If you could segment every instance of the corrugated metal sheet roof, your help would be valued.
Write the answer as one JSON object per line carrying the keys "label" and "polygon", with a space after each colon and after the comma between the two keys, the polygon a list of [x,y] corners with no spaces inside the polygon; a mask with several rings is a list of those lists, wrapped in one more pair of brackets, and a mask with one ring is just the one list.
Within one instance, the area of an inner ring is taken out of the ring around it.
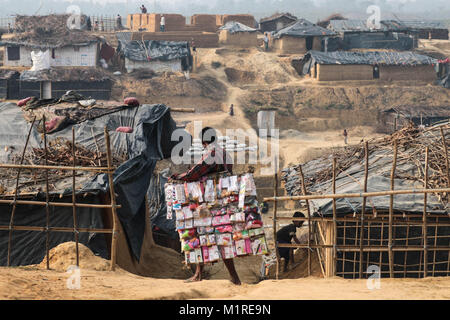
{"label": "corrugated metal sheet roof", "polygon": [[239,32],[255,32],[258,30],[245,25],[241,23],[234,21],[229,21],[223,26],[218,29],[222,30],[226,30],[231,34]]}

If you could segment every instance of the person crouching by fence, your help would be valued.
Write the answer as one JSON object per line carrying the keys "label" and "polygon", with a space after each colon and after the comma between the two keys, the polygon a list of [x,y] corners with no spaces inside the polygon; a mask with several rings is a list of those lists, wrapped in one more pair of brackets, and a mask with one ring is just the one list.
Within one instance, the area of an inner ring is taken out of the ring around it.
{"label": "person crouching by fence", "polygon": [[[303,226],[304,221],[293,221],[293,223],[283,227],[276,233],[277,239],[276,239],[278,244],[291,244],[293,239],[296,244],[301,244],[300,240],[297,238],[296,233],[297,229]],[[284,258],[285,262],[284,263],[283,273],[287,271],[289,262],[294,263],[294,259],[293,248],[278,248],[278,251],[280,258]],[[306,216],[302,212],[296,211],[293,216],[295,218],[303,218]]]}

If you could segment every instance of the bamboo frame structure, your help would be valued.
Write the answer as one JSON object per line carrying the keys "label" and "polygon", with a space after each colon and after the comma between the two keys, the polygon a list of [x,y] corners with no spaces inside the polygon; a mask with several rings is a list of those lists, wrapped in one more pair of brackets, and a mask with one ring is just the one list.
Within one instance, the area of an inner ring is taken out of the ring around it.
{"label": "bamboo frame structure", "polygon": [[[392,144],[393,158],[390,179],[390,190],[368,192],[367,187],[369,166],[368,143],[365,144],[363,192],[357,193],[336,194],[337,160],[333,157],[332,178],[331,182],[332,194],[307,194],[302,166],[297,167],[300,179],[302,195],[278,197],[274,191],[274,198],[263,198],[264,202],[274,202],[274,240],[277,248],[303,248],[308,250],[308,274],[311,275],[310,250],[317,250],[321,271],[326,277],[337,276],[356,278],[370,277],[370,273],[364,270],[363,266],[378,265],[381,275],[391,277],[405,277],[450,276],[450,216],[427,213],[427,194],[450,194],[450,179],[447,187],[429,189],[429,147],[425,151],[423,167],[424,177],[424,187],[420,189],[394,190],[397,163],[398,143],[395,139]],[[308,221],[308,243],[300,244],[278,244],[276,237],[276,223],[283,221]],[[395,195],[418,194],[424,196],[423,213],[407,213],[394,210]],[[291,216],[277,216],[277,205],[282,201],[306,201],[307,217],[295,218]],[[362,198],[361,213],[348,213],[337,217],[336,200],[347,198]],[[333,216],[311,216],[309,201],[318,199],[332,199]],[[378,212],[374,207],[372,214],[367,214],[366,207],[367,198],[389,196],[389,210]],[[442,142],[445,148],[445,158],[447,162],[447,173],[444,169],[442,174],[448,178],[448,156],[444,132],[441,127]],[[324,235],[328,233],[324,226],[333,230],[333,243],[326,242]],[[276,174],[274,185],[278,185]],[[327,253],[333,254],[320,254],[321,251]],[[325,270],[321,269],[324,264]]]}
{"label": "bamboo frame structure", "polygon": [[[47,134],[45,126],[45,117],[42,118],[45,156],[45,165],[25,165],[23,164],[26,151],[29,141],[36,119],[34,118],[30,127],[22,154],[20,160],[20,164],[0,164],[0,169],[17,169],[16,185],[13,200],[4,199],[0,199],[0,204],[8,204],[12,206],[9,226],[0,226],[0,231],[9,231],[7,259],[7,266],[11,267],[11,250],[13,242],[13,231],[26,231],[41,232],[45,233],[46,239],[46,267],[50,270],[49,251],[49,238],[51,232],[73,233],[76,244],[76,262],[78,267],[80,262],[79,251],[79,233],[94,233],[112,234],[111,255],[111,270],[115,270],[117,252],[118,221],[116,209],[121,208],[121,206],[116,204],[116,198],[112,176],[114,169],[112,162],[112,155],[109,136],[106,126],[104,129],[107,153],[107,167],[76,167],[75,140],[75,131],[72,127],[72,156],[73,158],[72,167],[66,166],[48,165],[47,160]],[[109,191],[111,199],[111,204],[101,204],[77,203],[76,198],[76,188],[75,186],[77,171],[103,173],[107,173],[109,180]],[[23,200],[18,200],[19,194],[19,184],[20,174],[23,169],[40,170],[45,170],[45,201]],[[72,171],[72,202],[51,202],[49,192],[49,170]],[[113,229],[85,228],[79,228],[77,220],[77,208],[111,209],[113,217]],[[18,226],[14,225],[14,216],[18,205],[26,205],[45,206],[46,214],[46,224],[44,227],[32,226]],[[73,227],[50,227],[50,217],[49,213],[50,207],[71,207],[73,216]]]}

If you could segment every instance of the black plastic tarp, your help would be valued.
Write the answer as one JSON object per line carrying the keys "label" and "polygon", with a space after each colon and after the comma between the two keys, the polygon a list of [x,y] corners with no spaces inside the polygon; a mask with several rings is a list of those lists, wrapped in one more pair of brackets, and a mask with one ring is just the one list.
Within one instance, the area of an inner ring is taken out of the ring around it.
{"label": "black plastic tarp", "polygon": [[[104,127],[110,132],[112,148],[116,152],[127,152],[129,160],[118,167],[113,176],[115,191],[118,196],[116,201],[123,207],[117,211],[134,257],[139,260],[145,225],[145,196],[149,186],[156,161],[170,157],[172,148],[175,143],[171,141],[172,132],[176,129],[176,125],[171,117],[169,108],[164,105],[143,105],[139,107],[129,108],[98,118],[85,121],[74,126],[77,143],[91,150],[96,150],[95,138],[101,150],[105,150],[103,135]],[[10,150],[22,151],[30,125],[23,119],[22,112],[15,104],[9,103],[0,104],[0,161],[5,162],[11,162]],[[83,188],[77,191],[79,195],[104,193],[108,192],[108,180],[106,174],[100,174],[87,181]],[[40,135],[34,127],[28,146],[43,147],[43,143]],[[61,137],[71,140],[72,134],[72,127],[68,127],[52,136],[52,138]],[[130,134],[114,132],[119,126],[131,126],[135,131]],[[9,217],[9,210],[1,210],[0,215]],[[45,216],[45,211],[42,207],[40,211],[36,211],[38,215]],[[71,188],[60,190],[67,194],[71,193]],[[26,250],[26,247],[18,247],[22,250]],[[7,152],[5,146],[10,146]],[[99,215],[94,219],[100,219]]]}
{"label": "black plastic tarp", "polygon": [[218,29],[221,30],[226,30],[230,33],[232,34],[240,32],[255,32],[258,30],[245,25],[241,23],[234,21],[229,21],[223,26]]}
{"label": "black plastic tarp", "polygon": [[[11,249],[11,256],[10,265],[15,266],[37,264],[44,260],[46,253],[46,233],[33,231],[14,231],[12,234]],[[42,206],[24,205],[18,205],[14,217],[14,226],[34,226],[41,227],[46,226],[46,211]],[[106,259],[110,257],[103,234],[85,233],[79,233],[79,242],[87,246],[95,253]],[[101,213],[99,209],[85,208],[77,208],[77,222],[79,228],[103,228],[103,224],[101,218]],[[73,217],[72,208],[62,207],[49,207],[50,227],[62,227],[73,228]],[[65,242],[74,241],[74,233],[51,232],[49,236],[49,249]],[[8,249],[9,231],[0,231],[0,266],[6,266]],[[12,206],[3,204],[0,207],[0,225],[9,225]],[[78,200],[80,203],[99,203],[96,196],[88,196]],[[60,201],[71,202],[71,197],[60,199],[56,197],[50,201]],[[45,196],[36,198],[38,201],[45,201]]]}
{"label": "black plastic tarp", "polygon": [[168,180],[168,171],[158,174],[154,174],[150,182],[150,186],[147,193],[149,207],[150,209],[150,218],[153,226],[157,227],[163,231],[169,236],[173,239],[177,239],[178,237],[176,230],[175,221],[175,216],[172,217],[172,219],[167,219],[167,208],[165,198],[164,190],[164,186]]}
{"label": "black plastic tarp", "polygon": [[329,65],[377,65],[405,66],[428,65],[437,64],[438,60],[427,56],[418,54],[411,52],[397,52],[379,51],[359,52],[337,51],[330,52],[310,51],[303,58],[304,63],[303,74],[309,74],[312,67],[315,63]]}
{"label": "black plastic tarp", "polygon": [[119,44],[117,51],[125,57],[133,61],[149,61],[153,60],[168,61],[178,59],[182,59],[190,56],[190,52],[189,43],[186,41],[166,41],[146,40],[142,41],[132,40],[127,40],[127,36],[118,36]]}
{"label": "black plastic tarp", "polygon": [[300,19],[291,24],[285,28],[280,30],[273,35],[273,38],[280,38],[284,36],[300,37],[315,36],[332,36],[337,34],[330,30],[323,28],[312,23],[304,19]]}
{"label": "black plastic tarp", "polygon": [[414,39],[410,36],[404,34],[396,33],[352,33],[343,35],[343,38],[328,38],[328,51],[347,50],[360,48],[365,49],[390,49],[394,50],[405,51],[414,49]]}

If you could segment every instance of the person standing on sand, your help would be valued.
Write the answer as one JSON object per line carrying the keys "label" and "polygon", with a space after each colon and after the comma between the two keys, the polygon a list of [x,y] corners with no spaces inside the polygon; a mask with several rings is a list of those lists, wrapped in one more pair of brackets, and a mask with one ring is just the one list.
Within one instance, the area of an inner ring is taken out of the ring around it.
{"label": "person standing on sand", "polygon": [[[296,244],[301,244],[300,240],[296,236],[296,229],[302,227],[304,221],[293,221],[293,223],[282,228],[278,231],[276,235],[277,239],[277,243],[286,244],[291,244],[293,238]],[[283,272],[287,272],[289,262],[294,263],[294,257],[292,248],[278,248],[279,256],[285,259],[284,265]],[[296,211],[293,216],[294,218],[301,217],[306,217],[302,212]]]}
{"label": "person standing on sand", "polygon": [[234,106],[232,103],[229,110],[229,115],[232,116],[234,116]]}
{"label": "person standing on sand", "polygon": [[348,134],[346,129],[344,129],[343,133],[345,146],[346,145],[348,144]]}
{"label": "person standing on sand", "polygon": [[[200,138],[201,138],[203,146],[206,150],[206,152],[197,164],[185,173],[171,175],[170,180],[179,180],[188,182],[197,181],[203,177],[213,173],[226,171],[232,173],[232,163],[231,159],[225,150],[222,149],[217,143],[217,133],[213,128],[205,127],[201,132]],[[224,259],[223,261],[230,274],[232,283],[238,285],[242,284],[236,271],[233,259]],[[196,265],[196,271],[193,277],[184,281],[187,282],[202,281],[203,262]]]}
{"label": "person standing on sand", "polygon": [[268,51],[269,39],[267,33],[267,31],[264,35],[264,47],[266,52]]}

